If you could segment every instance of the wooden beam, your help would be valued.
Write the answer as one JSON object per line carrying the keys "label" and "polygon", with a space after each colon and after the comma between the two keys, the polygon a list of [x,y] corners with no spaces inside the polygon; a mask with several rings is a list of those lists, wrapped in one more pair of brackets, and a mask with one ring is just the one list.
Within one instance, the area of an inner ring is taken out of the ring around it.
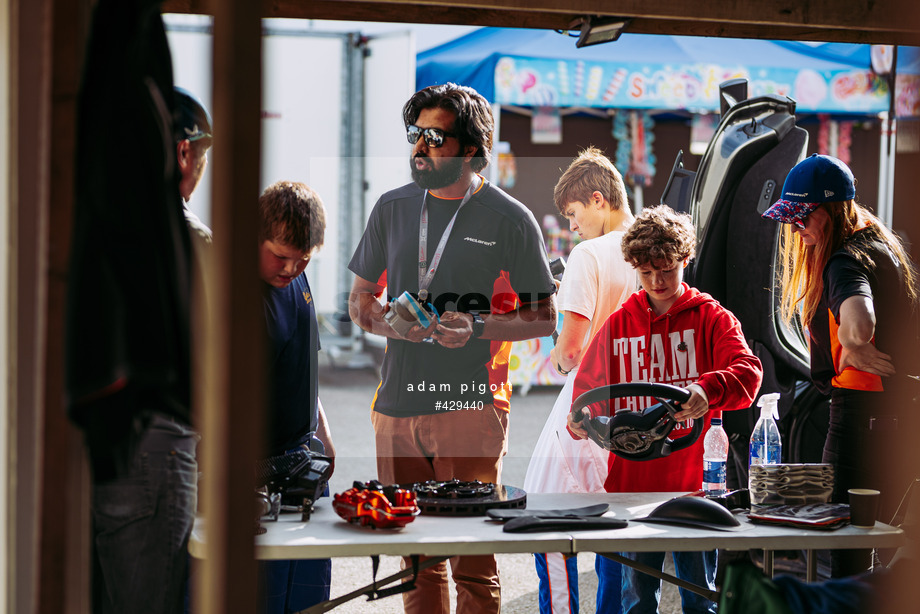
{"label": "wooden beam", "polygon": [[67,417],[65,405],[65,309],[75,193],[75,166],[77,105],[92,4],[90,0],[52,0],[51,26],[55,36],[50,36],[52,66],[50,88],[50,174],[48,184],[48,225],[44,230],[47,236],[39,242],[45,247],[47,289],[45,313],[44,416],[42,475],[41,479],[39,571],[40,587],[36,612],[40,614],[76,613],[86,611],[90,604],[90,485],[82,434]]}
{"label": "wooden beam", "polygon": [[89,606],[89,491],[81,436],[64,411],[64,313],[74,191],[74,167],[76,102],[88,21],[89,1],[39,0],[32,2],[10,2],[14,18],[10,41],[11,118],[8,135],[11,155],[10,234],[9,338],[7,342],[10,361],[10,466],[16,470],[7,499],[10,503],[8,592],[0,603],[11,611],[64,614],[86,611]]}
{"label": "wooden beam", "polygon": [[39,512],[43,493],[43,454],[45,442],[43,422],[48,412],[45,405],[44,376],[47,272],[43,265],[48,236],[50,153],[52,147],[51,120],[52,41],[47,33],[51,31],[51,0],[15,0],[11,3],[10,52],[10,121],[8,126],[10,135],[9,236],[8,335],[10,386],[8,399],[10,436],[6,437],[9,448],[9,490],[6,494],[9,502],[7,590],[0,607],[13,612],[37,612],[40,591],[43,520]]}
{"label": "wooden beam", "polygon": [[[615,3],[585,0],[262,0],[262,17],[449,24],[550,29],[567,29],[578,16],[590,14],[611,15],[633,18],[628,31],[635,33],[872,43],[920,45],[920,3],[910,0],[759,0],[735,3],[688,2],[684,0],[620,0]],[[163,12],[207,13],[205,0],[165,0]]]}
{"label": "wooden beam", "polygon": [[256,568],[254,557],[254,468],[257,457],[262,454],[262,431],[266,419],[264,317],[259,274],[257,246],[261,109],[261,27],[259,5],[249,0],[214,0],[213,111],[215,134],[211,169],[213,176],[213,241],[204,276],[210,298],[203,342],[205,378],[195,383],[205,389],[194,398],[206,400],[201,417],[202,506],[207,530],[207,555],[193,593],[196,599],[194,611],[209,614],[257,611]]}

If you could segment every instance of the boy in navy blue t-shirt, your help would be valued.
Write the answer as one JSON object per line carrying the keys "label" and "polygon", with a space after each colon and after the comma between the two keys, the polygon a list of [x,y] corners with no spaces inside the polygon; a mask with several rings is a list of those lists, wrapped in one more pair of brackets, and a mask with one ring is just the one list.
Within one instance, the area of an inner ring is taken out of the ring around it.
{"label": "boy in navy blue t-shirt", "polygon": [[[265,315],[269,341],[269,416],[267,437],[268,455],[280,455],[304,445],[334,459],[335,451],[317,389],[319,334],[314,304],[308,281],[304,271],[312,256],[324,243],[325,211],[318,194],[302,182],[276,182],[260,195],[259,272],[265,284],[263,291]],[[300,611],[330,598],[331,559],[262,562],[260,568],[261,614],[287,614]]]}

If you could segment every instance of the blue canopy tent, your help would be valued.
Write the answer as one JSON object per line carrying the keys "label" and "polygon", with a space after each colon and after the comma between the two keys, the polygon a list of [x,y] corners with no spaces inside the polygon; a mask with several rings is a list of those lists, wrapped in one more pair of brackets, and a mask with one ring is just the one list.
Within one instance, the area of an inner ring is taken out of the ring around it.
{"label": "blue canopy tent", "polygon": [[[870,71],[870,45],[834,43],[816,44],[780,41],[631,34],[624,34],[616,42],[577,49],[572,38],[553,31],[506,28],[483,28],[417,55],[417,87],[450,81],[472,86],[493,103],[506,105],[609,108],[683,109],[703,112],[719,110],[718,83],[739,76],[748,79],[750,95],[779,94],[794,98],[800,111],[808,113],[847,113],[874,114],[889,110],[888,82]],[[917,73],[920,64],[918,49],[901,47],[898,68]]]}

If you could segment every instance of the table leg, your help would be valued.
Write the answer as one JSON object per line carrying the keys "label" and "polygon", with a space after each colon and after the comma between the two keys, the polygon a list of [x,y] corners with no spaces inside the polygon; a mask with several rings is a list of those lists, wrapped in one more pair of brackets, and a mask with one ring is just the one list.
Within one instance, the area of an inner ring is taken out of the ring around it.
{"label": "table leg", "polygon": [[648,566],[614,553],[596,553],[599,555],[620,563],[657,578],[671,583],[681,588],[691,591],[704,597],[714,602],[718,603],[720,599],[719,592],[710,590],[706,588],[681,579]]}
{"label": "table leg", "polygon": [[774,552],[771,550],[766,550],[765,548],[763,559],[763,571],[766,576],[770,578],[774,577]]}
{"label": "table leg", "polygon": [[452,557],[449,556],[437,556],[428,558],[420,562],[417,569],[408,567],[398,572],[380,580],[376,580],[371,584],[334,599],[323,602],[299,612],[296,614],[322,614],[348,601],[364,595],[372,595],[380,591],[382,587],[390,583],[408,576],[415,574],[419,571],[438,564]]}
{"label": "table leg", "polygon": [[806,552],[806,582],[815,582],[817,579],[817,560],[816,551],[809,548]]}

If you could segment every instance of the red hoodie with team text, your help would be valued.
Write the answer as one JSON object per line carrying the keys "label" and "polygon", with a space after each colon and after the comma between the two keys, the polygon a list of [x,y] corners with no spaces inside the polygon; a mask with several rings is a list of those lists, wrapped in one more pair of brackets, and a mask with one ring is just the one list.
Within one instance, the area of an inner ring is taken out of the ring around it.
{"label": "red hoodie with team text", "polygon": [[[761,362],[749,349],[737,318],[710,296],[683,283],[684,292],[666,314],[656,316],[643,289],[634,293],[608,319],[591,341],[582,359],[574,384],[573,400],[590,389],[611,384],[637,382],[663,383],[683,387],[695,383],[702,387],[708,398],[711,411],[705,416],[704,435],[708,428],[712,413],[751,407],[759,389],[763,376]],[[698,490],[702,485],[703,434],[692,445],[662,458],[644,461],[632,461],[610,454],[609,474],[604,487],[609,492],[666,492]],[[610,414],[621,409],[640,411],[657,402],[649,397],[629,397],[612,400]],[[673,429],[669,436],[673,440],[690,433],[693,421],[689,420]],[[603,409],[591,404],[585,409],[595,415]]]}

